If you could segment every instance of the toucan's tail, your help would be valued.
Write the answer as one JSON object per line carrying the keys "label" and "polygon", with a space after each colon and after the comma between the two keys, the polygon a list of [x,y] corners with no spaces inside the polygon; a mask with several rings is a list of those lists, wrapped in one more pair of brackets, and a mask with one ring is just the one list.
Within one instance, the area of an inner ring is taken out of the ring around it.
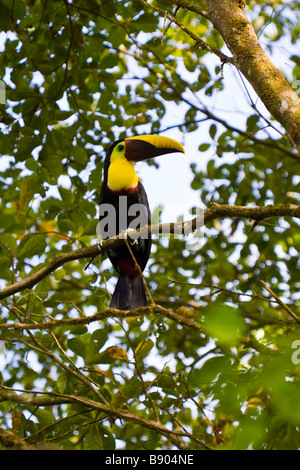
{"label": "toucan's tail", "polygon": [[135,277],[131,277],[126,274],[121,272],[114,292],[110,304],[110,308],[114,308],[122,310],[129,310],[137,308],[143,306],[147,305],[147,303],[143,280],[142,278]]}

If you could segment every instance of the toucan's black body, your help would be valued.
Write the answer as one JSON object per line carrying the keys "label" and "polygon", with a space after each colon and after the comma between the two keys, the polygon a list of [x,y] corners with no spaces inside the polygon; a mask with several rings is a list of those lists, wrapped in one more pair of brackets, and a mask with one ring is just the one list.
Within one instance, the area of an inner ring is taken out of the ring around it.
{"label": "toucan's black body", "polygon": [[[115,209],[116,215],[115,233],[109,235],[109,237],[103,235],[105,231],[106,220],[100,210],[100,225],[103,239],[109,238],[118,234],[129,227],[135,217],[127,215],[127,220],[126,227],[119,225],[119,217],[121,208],[124,207],[124,196],[126,199],[126,206],[128,209],[135,204],[142,204],[144,212],[144,222],[151,225],[151,216],[147,196],[144,188],[141,182],[137,180],[134,187],[124,188],[117,190],[113,190],[109,185],[109,170],[113,157],[116,153],[117,146],[123,144],[124,149],[126,143],[126,149],[124,152],[124,159],[129,162],[139,161],[161,155],[165,153],[183,152],[182,146],[175,141],[167,138],[153,136],[153,142],[159,145],[153,145],[148,141],[152,136],[140,136],[141,140],[134,138],[129,138],[124,141],[120,140],[116,141],[110,148],[105,158],[103,180],[100,196],[100,205],[109,204]],[[113,266],[119,274],[118,282],[111,300],[110,307],[124,310],[128,310],[147,305],[147,301],[145,293],[144,285],[141,273],[145,268],[149,259],[151,248],[151,236],[146,239],[138,238],[130,247],[134,256],[134,260],[126,244],[124,244],[108,252],[108,256]],[[140,269],[137,269],[136,262],[138,263]],[[141,225],[135,225],[134,228],[138,228]],[[164,148],[162,144],[167,144]]]}
{"label": "toucan's black body", "polygon": [[[136,268],[134,259],[128,249],[126,243],[107,253],[112,264],[119,274],[119,279],[110,303],[110,308],[115,308],[123,310],[128,310],[147,305],[147,301],[142,277],[138,269]],[[146,223],[151,224],[151,215],[147,197],[143,184],[138,182],[137,190],[117,192],[111,191],[107,184],[107,175],[110,156],[110,151],[106,157],[104,165],[104,178],[100,195],[100,204],[108,203],[112,205],[116,210],[117,217],[116,222],[116,233],[113,235],[118,235],[121,231],[118,218],[120,203],[120,197],[127,197],[127,207],[129,208],[135,203],[143,204],[148,215]],[[132,244],[130,247],[135,259],[139,264],[141,272],[144,270],[149,259],[151,248],[151,236],[147,239],[137,239],[136,243]],[[133,218],[128,216],[127,229]],[[100,227],[103,220],[100,215]],[[102,233],[104,231],[101,226]]]}

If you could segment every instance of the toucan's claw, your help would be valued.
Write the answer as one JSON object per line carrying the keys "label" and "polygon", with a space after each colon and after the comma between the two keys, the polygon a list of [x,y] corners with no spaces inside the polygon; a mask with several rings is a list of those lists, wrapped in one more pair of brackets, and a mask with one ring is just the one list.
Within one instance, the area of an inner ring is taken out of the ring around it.
{"label": "toucan's claw", "polygon": [[103,254],[104,253],[103,246],[103,241],[102,239],[98,239],[96,245],[97,243],[97,247],[100,254]]}
{"label": "toucan's claw", "polygon": [[[123,230],[122,229],[121,234],[120,238],[128,240],[131,245],[134,245],[138,243],[138,238],[136,230],[131,228],[127,228],[129,229]],[[135,234],[135,239],[131,238],[131,235]]]}

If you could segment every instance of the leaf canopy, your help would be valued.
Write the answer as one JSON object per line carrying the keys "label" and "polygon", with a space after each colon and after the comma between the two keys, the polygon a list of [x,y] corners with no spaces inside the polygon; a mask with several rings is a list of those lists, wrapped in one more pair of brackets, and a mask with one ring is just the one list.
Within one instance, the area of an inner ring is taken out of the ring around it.
{"label": "leaf canopy", "polygon": [[[99,312],[106,312],[116,276],[107,260],[98,258],[85,270],[88,259],[71,260],[33,287],[1,300],[0,349],[0,427],[11,430],[28,445],[70,449],[263,449],[297,449],[299,445],[299,366],[294,342],[299,339],[299,325],[289,314],[288,307],[299,317],[299,261],[300,239],[299,218],[274,217],[255,224],[248,219],[226,218],[210,222],[199,236],[156,238],[145,276],[154,301],[184,319],[193,319],[198,328],[192,328],[156,312],[120,318],[109,313],[99,320]],[[280,127],[257,100],[234,67],[220,61],[220,53],[227,54],[222,37],[205,16],[183,7],[175,11],[174,2],[153,1],[154,10],[139,1],[25,1],[3,2],[0,18],[1,36],[0,76],[5,85],[6,103],[1,105],[0,244],[1,289],[40,270],[58,256],[95,243],[99,196],[104,156],[111,143],[118,138],[144,133],[164,133],[183,142],[187,150],[186,165],[190,167],[191,214],[210,207],[211,202],[241,206],[265,206],[269,204],[300,204],[299,155]],[[268,53],[292,84],[299,76],[299,13],[296,2],[248,2],[246,14]],[[162,207],[172,201],[172,194],[153,212],[158,221]],[[281,303],[261,285],[263,279]],[[176,17],[178,24],[171,21],[160,10]],[[165,179],[178,171],[174,163]],[[152,180],[148,191],[159,191]],[[277,54],[282,49],[287,67]],[[206,9],[204,0],[197,7]]]}

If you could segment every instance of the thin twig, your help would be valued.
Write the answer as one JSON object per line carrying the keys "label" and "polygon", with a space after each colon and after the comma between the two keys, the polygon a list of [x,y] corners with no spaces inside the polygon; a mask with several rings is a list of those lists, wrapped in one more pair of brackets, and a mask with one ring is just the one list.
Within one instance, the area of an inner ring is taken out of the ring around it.
{"label": "thin twig", "polygon": [[282,306],[297,323],[300,324],[300,318],[283,302],[271,289],[265,282],[261,280],[260,282],[263,286],[274,298],[278,304]]}
{"label": "thin twig", "polygon": [[188,28],[166,10],[164,10],[153,5],[144,0],[139,0],[142,5],[153,10],[154,11],[160,13],[164,18],[168,18],[190,37],[195,43],[193,47],[198,47],[209,52],[214,54],[218,56],[223,63],[234,63],[233,58],[228,56],[223,53],[218,49],[210,45],[204,41],[196,35]]}
{"label": "thin twig", "polygon": [[136,259],[130,246],[130,244],[127,238],[125,238],[125,243],[135,264],[135,267],[139,273],[139,274],[142,278],[145,289],[150,300],[150,305],[155,305],[155,303],[153,300],[151,293],[149,289],[146,281],[142,271]]}

